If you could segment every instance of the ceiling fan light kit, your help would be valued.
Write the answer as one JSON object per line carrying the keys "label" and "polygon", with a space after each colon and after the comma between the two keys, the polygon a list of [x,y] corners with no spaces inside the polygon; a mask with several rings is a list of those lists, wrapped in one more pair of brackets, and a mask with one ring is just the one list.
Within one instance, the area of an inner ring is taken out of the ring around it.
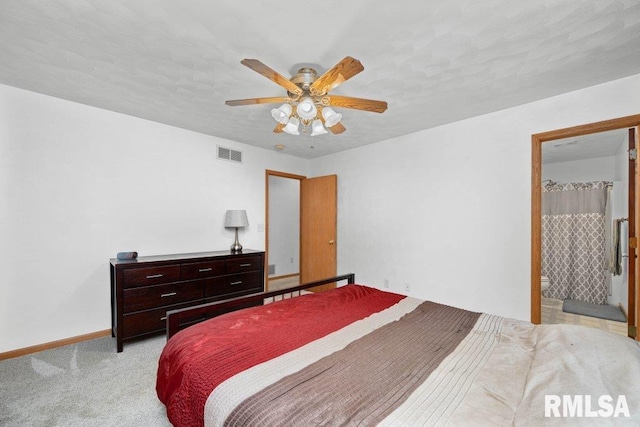
{"label": "ceiling fan light kit", "polygon": [[271,110],[272,117],[278,122],[285,125],[288,121],[292,113],[292,106],[289,104],[282,104],[279,108]]}
{"label": "ceiling fan light kit", "polygon": [[317,109],[312,98],[306,97],[301,99],[301,100],[296,107],[296,111],[298,116],[302,119],[307,121],[315,118],[317,114]]}
{"label": "ceiling fan light kit", "polygon": [[274,130],[275,134],[283,132],[293,135],[299,135],[302,127],[302,133],[307,133],[307,128],[311,129],[311,137],[328,133],[327,128],[334,134],[341,134],[347,129],[341,124],[342,114],[336,112],[329,106],[355,109],[360,110],[381,113],[387,109],[387,102],[342,96],[329,96],[328,92],[365,69],[359,61],[351,57],[346,57],[318,79],[316,70],[308,67],[301,68],[296,75],[287,79],[256,59],[243,59],[241,63],[276,83],[287,90],[287,97],[256,98],[225,101],[227,105],[233,106],[262,104],[267,103],[283,103],[280,107],[271,110],[271,115],[278,123]]}
{"label": "ceiling fan light kit", "polygon": [[324,134],[328,133],[328,132],[323,125],[321,120],[319,119],[315,119],[312,124],[312,131],[311,136],[315,136]]}
{"label": "ceiling fan light kit", "polygon": [[325,125],[330,128],[334,126],[341,121],[342,117],[342,114],[337,113],[332,109],[329,107],[325,107],[322,111],[322,116],[324,120]]}
{"label": "ceiling fan light kit", "polygon": [[299,127],[300,123],[299,119],[295,117],[291,117],[288,122],[283,129],[283,131],[289,134],[294,135],[299,135]]}

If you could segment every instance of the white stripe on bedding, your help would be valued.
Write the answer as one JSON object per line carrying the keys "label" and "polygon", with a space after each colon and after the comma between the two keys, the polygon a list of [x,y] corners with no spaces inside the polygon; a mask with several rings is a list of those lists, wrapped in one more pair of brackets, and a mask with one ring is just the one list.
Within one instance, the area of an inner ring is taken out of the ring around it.
{"label": "white stripe on bedding", "polygon": [[452,353],[444,359],[425,381],[411,395],[408,399],[379,424],[383,426],[412,425],[444,425],[462,401],[474,380],[488,359],[499,340],[504,318],[492,315],[482,314],[471,331]]}
{"label": "white stripe on bedding", "polygon": [[391,307],[349,325],[324,337],[290,352],[239,373],[223,382],[211,393],[205,405],[204,420],[206,426],[217,426],[222,425],[225,419],[230,415],[234,408],[250,396],[285,377],[298,371],[322,358],[342,349],[355,340],[364,336],[386,324],[396,321],[422,304],[423,300],[407,297]]}

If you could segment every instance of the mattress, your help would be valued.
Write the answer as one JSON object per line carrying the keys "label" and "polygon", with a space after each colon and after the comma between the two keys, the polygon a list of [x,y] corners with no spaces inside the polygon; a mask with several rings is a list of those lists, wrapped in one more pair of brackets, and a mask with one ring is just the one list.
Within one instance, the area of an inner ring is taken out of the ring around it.
{"label": "mattress", "polygon": [[[594,329],[565,325],[535,326],[529,323],[465,310],[358,285],[348,285],[330,291],[293,298],[220,316],[181,331],[169,340],[160,358],[156,389],[171,422],[176,426],[261,425],[462,425],[537,425],[556,422],[568,423],[603,422],[601,417],[584,418],[586,400],[594,403],[595,414],[614,416],[596,405],[609,395],[612,408],[623,399],[628,411],[618,410],[616,420],[632,423],[640,422],[640,347],[632,340]],[[563,396],[572,396],[568,415],[561,403],[550,409]]]}

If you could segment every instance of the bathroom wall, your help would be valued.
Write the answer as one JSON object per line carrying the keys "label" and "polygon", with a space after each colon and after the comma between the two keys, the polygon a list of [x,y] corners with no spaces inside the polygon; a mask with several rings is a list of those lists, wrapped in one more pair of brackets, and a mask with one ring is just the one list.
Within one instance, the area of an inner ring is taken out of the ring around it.
{"label": "bathroom wall", "polygon": [[[616,181],[616,156],[603,157],[554,163],[543,163],[542,170],[542,180],[550,179],[559,183],[602,181]],[[545,149],[543,143],[543,151]]]}
{"label": "bathroom wall", "polygon": [[[616,160],[614,188],[612,196],[612,206],[616,209],[612,213],[613,218],[628,217],[628,180],[629,178],[627,144],[623,143],[620,147],[616,156]],[[626,313],[628,306],[627,267],[628,258],[622,258],[622,276],[613,276],[612,281],[612,295],[608,301],[612,304],[621,304]],[[627,255],[628,240],[627,229],[628,223],[622,223],[621,236],[621,245],[623,249],[623,253]]]}

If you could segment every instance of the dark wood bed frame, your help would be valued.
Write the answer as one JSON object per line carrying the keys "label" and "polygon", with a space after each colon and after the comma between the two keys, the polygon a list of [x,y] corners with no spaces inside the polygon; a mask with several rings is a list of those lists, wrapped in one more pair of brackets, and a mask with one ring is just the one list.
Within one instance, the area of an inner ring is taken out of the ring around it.
{"label": "dark wood bed frame", "polygon": [[347,274],[312,282],[289,288],[273,291],[261,292],[245,296],[233,298],[176,310],[167,311],[166,328],[167,340],[181,330],[191,325],[220,315],[229,312],[238,310],[244,308],[263,305],[266,299],[273,298],[287,294],[296,293],[300,294],[300,291],[322,285],[346,280],[348,285],[355,283],[355,277],[354,273]]}

